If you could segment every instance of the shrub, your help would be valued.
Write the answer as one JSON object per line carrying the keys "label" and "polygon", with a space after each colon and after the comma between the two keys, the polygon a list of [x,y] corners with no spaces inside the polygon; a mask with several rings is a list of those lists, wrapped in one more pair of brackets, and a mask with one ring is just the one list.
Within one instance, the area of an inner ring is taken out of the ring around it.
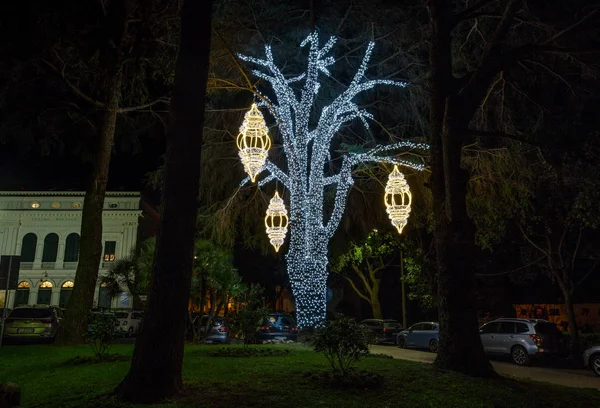
{"label": "shrub", "polygon": [[248,289],[242,292],[239,296],[243,299],[243,303],[237,311],[230,313],[226,320],[226,325],[236,336],[243,337],[245,347],[252,343],[256,343],[257,328],[268,315],[269,310],[262,305],[262,288],[257,285],[251,285]]}
{"label": "shrub", "polygon": [[92,313],[89,317],[88,331],[86,335],[86,341],[91,347],[97,359],[101,360],[104,358],[115,339],[121,335],[117,325],[117,321],[114,315],[110,313]]}
{"label": "shrub", "polygon": [[366,326],[359,324],[353,319],[339,315],[336,319],[326,322],[324,326],[315,330],[311,343],[314,350],[325,355],[333,371],[346,375],[355,363],[360,359],[369,353],[369,343],[370,331]]}

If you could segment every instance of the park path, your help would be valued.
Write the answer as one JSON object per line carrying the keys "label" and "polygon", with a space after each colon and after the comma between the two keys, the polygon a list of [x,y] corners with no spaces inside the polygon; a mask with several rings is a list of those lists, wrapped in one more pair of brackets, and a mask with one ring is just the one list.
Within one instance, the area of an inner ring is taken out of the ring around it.
{"label": "park path", "polygon": [[[578,388],[592,388],[600,391],[600,377],[594,375],[591,371],[571,369],[562,369],[543,367],[522,367],[511,363],[499,361],[491,361],[496,372],[504,376],[537,381]],[[396,346],[375,345],[371,347],[371,353],[377,353],[386,354],[398,359],[406,360],[425,363],[433,363],[435,357],[435,353],[400,348]]]}

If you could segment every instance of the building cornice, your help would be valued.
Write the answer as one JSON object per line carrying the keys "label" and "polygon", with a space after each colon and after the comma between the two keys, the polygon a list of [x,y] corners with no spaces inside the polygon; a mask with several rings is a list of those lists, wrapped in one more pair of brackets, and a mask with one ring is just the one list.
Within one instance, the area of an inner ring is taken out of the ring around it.
{"label": "building cornice", "polygon": [[[86,192],[80,191],[0,191],[0,196],[13,197],[30,197],[37,196],[60,197],[84,197]],[[107,197],[131,197],[133,198],[142,196],[139,192],[127,191],[129,192],[106,192],[105,195]]]}

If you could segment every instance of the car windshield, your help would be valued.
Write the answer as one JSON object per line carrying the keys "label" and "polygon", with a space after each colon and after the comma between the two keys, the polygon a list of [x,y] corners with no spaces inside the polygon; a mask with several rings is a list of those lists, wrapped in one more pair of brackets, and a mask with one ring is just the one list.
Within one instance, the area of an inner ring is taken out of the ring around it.
{"label": "car windshield", "polygon": [[387,328],[400,328],[401,326],[401,324],[397,321],[384,321],[384,327]]}
{"label": "car windshield", "polygon": [[11,312],[10,317],[13,318],[48,318],[52,316],[51,309],[31,308],[19,308],[21,309],[16,309]]}
{"label": "car windshield", "polygon": [[544,322],[540,322],[535,325],[535,331],[540,334],[549,335],[555,335],[560,336],[561,334],[560,330],[558,328],[554,323]]}
{"label": "car windshield", "polygon": [[124,312],[117,312],[114,314],[117,319],[124,319],[128,317],[128,313]]}

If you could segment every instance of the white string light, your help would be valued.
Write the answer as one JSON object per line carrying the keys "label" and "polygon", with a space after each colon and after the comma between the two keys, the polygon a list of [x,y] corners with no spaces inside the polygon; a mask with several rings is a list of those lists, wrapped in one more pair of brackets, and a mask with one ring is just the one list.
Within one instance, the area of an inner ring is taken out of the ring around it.
{"label": "white string light", "polygon": [[[327,55],[337,40],[332,36],[323,47],[319,46],[318,34],[314,31],[301,43],[301,47],[309,46],[307,69],[305,73],[287,79],[276,65],[269,45],[265,46],[265,59],[239,55],[241,59],[259,67],[253,73],[271,84],[275,98],[267,99],[267,107],[278,123],[287,164],[287,173],[268,160],[262,163],[259,172],[265,170],[266,174],[259,185],[278,179],[289,191],[289,218],[290,244],[286,257],[287,269],[295,299],[299,327],[318,327],[325,321],[328,244],[339,225],[345,209],[348,193],[353,183],[352,170],[356,166],[372,162],[383,162],[422,170],[424,165],[384,155],[401,150],[428,149],[427,145],[404,141],[385,146],[378,146],[364,153],[350,153],[344,156],[340,170],[337,174],[332,174],[329,166],[332,141],[342,127],[349,122],[358,119],[367,127],[372,115],[352,101],[355,96],[378,85],[405,87],[407,83],[388,80],[370,80],[364,76],[375,44],[370,42],[362,61],[349,86],[322,110],[316,125],[311,130],[310,116],[316,96],[320,89],[319,74],[331,75],[329,68],[335,61],[333,57]],[[337,186],[334,207],[330,215],[326,218],[325,197],[325,186]],[[304,83],[299,93],[290,84]],[[253,179],[252,175],[242,181],[242,185]]]}
{"label": "white string light", "polygon": [[412,196],[406,180],[404,176],[399,170],[397,165],[395,165],[393,170],[390,174],[386,186],[384,200],[387,212],[393,226],[397,228],[399,234],[401,234],[403,229],[407,224],[407,222],[411,209]]}

